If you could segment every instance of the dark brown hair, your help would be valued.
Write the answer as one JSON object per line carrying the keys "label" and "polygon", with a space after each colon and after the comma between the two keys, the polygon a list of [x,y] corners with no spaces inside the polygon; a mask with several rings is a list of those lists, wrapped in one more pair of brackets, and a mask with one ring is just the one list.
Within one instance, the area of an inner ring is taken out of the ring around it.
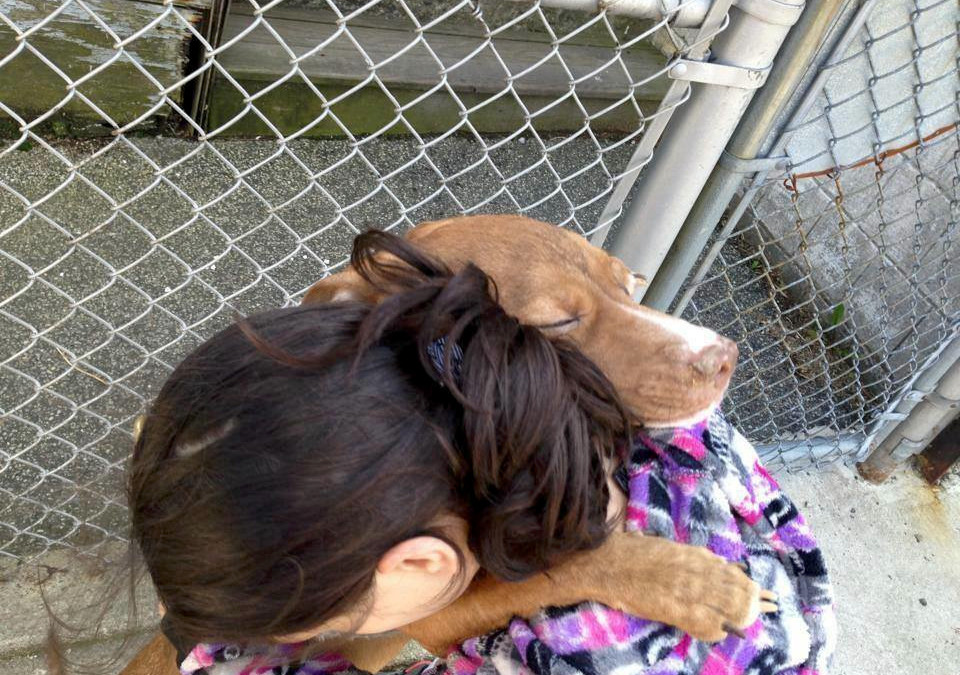
{"label": "dark brown hair", "polygon": [[[152,405],[135,448],[129,483],[132,535],[167,610],[171,628],[187,640],[250,640],[307,630],[358,606],[367,596],[378,559],[396,543],[421,534],[444,535],[428,526],[441,514],[454,513],[469,521],[469,546],[487,573],[513,580],[544,570],[569,553],[598,546],[607,534],[605,465],[630,422],[612,386],[595,365],[574,348],[508,316],[497,303],[492,280],[472,265],[455,274],[402,239],[371,231],[357,238],[351,263],[368,282],[390,292],[378,305],[344,302],[267,311],[244,319],[205,342],[174,371]],[[447,358],[441,374],[428,358],[427,345],[442,336],[447,338]],[[455,343],[463,348],[462,372],[455,376],[449,351]]]}

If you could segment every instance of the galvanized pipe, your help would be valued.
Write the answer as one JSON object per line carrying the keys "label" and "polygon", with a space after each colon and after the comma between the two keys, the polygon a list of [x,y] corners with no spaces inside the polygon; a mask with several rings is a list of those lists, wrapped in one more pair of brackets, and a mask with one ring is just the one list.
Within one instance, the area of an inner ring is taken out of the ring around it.
{"label": "galvanized pipe", "polygon": [[[631,192],[640,172],[650,161],[664,131],[676,110],[690,98],[691,90],[688,80],[673,79],[657,109],[644,123],[643,133],[597,221],[598,226],[590,235],[591,244],[602,248],[611,228],[620,218],[623,212],[623,206]],[[733,0],[714,0],[695,35],[687,41],[689,46],[684,57],[689,60],[705,60],[713,37],[724,29]]]}
{"label": "galvanized pipe", "polygon": [[[669,125],[670,129],[641,178],[632,201],[626,210],[622,225],[612,237],[611,252],[625,261],[633,271],[653,279],[748,105],[757,90],[732,86],[694,82],[690,99],[674,116]],[[804,6],[803,0],[740,0],[739,5],[731,10],[729,24],[712,45],[712,63],[759,71],[770,67],[791,26],[797,21]]]}
{"label": "galvanized pipe", "polygon": [[[658,21],[668,16],[670,24],[675,27],[697,27],[702,24],[711,5],[711,0],[541,0],[541,6],[550,8],[595,13],[605,9],[608,13]],[[528,2],[531,0],[512,0],[518,2]]]}
{"label": "galvanized pipe", "polygon": [[[767,83],[751,103],[726,149],[730,158],[737,160],[751,160],[757,157],[768,137],[783,117],[783,110],[813,63],[826,36],[849,0],[810,0],[800,20],[785,42],[782,51],[791,57],[777,62]],[[735,194],[743,183],[745,174],[732,163],[720,161],[703,189],[644,296],[644,303],[654,308],[666,311],[676,297]],[[740,218],[731,218],[731,226]]]}

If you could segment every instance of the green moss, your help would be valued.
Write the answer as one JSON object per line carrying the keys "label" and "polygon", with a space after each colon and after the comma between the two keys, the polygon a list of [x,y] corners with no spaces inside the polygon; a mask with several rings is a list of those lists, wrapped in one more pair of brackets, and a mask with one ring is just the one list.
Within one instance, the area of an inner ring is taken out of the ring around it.
{"label": "green moss", "polygon": [[[113,59],[117,52],[112,38],[98,26],[80,6],[69,6],[52,21],[29,37],[28,44],[45,58],[53,67],[26,48],[0,70],[0,99],[18,115],[29,122],[62,104],[56,115],[44,122],[37,130],[56,136],[84,136],[109,134],[114,127],[76,93],[72,96],[67,80],[75,81]],[[159,89],[130,60],[135,60],[163,86],[173,85],[183,77],[188,31],[176,19],[167,19],[126,48],[126,53],[76,89],[119,125],[128,124],[152,109],[159,99]],[[119,36],[126,36],[154,21],[165,9],[162,5],[131,0],[89,0],[88,4]],[[50,13],[53,3],[37,0],[0,0],[0,10],[19,26],[31,26]],[[0,54],[11,54],[20,47],[12,30],[0,23]],[[18,125],[8,118],[6,124],[0,124],[0,133],[19,135]],[[178,89],[170,93],[171,100],[180,103],[183,93]],[[163,106],[156,113],[161,116],[169,115],[169,106]],[[182,9],[180,13],[197,18],[199,13]]]}
{"label": "green moss", "polygon": [[[410,129],[399,119],[396,107],[377,86],[360,89],[327,110],[311,88],[303,84],[287,83],[254,100],[253,104],[285,137],[310,127],[303,135],[310,137],[344,136],[345,130],[357,135],[371,134],[387,128],[387,135],[408,134]],[[479,132],[506,133],[515,131],[525,124],[524,109],[510,96],[493,97],[459,92],[460,100],[470,112],[469,121]],[[444,133],[463,122],[462,110],[448,93],[433,95],[403,111],[403,117],[416,132],[426,134]],[[246,108],[241,95],[229,82],[217,80],[212,89],[209,114],[209,129],[215,130],[231,121]],[[583,114],[573,102],[565,101],[534,117],[531,124],[539,131],[569,131],[584,126]],[[620,105],[614,110],[592,121],[593,130],[625,133],[635,130],[640,122],[632,105]],[[243,137],[274,136],[273,132],[252,109],[221,131],[222,135]],[[524,105],[531,113],[555,101],[555,97],[523,96]],[[345,84],[321,84],[316,85],[330,101],[350,90]],[[403,106],[422,95],[423,91],[391,89],[391,94]],[[269,83],[240,80],[241,85],[252,95]],[[585,101],[589,111],[601,110],[610,105],[610,101]],[[326,113],[326,117],[318,123],[313,122]],[[344,126],[336,124],[331,112]],[[486,105],[473,109],[486,101]]]}

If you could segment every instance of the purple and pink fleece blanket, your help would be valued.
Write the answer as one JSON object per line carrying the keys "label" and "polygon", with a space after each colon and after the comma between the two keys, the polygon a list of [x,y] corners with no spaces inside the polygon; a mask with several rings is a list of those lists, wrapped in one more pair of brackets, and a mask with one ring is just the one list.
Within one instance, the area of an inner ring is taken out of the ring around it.
{"label": "purple and pink fleece blanket", "polygon": [[[630,461],[619,477],[629,492],[627,528],[689,544],[704,546],[728,560],[746,563],[749,575],[763,587],[778,593],[780,612],[763,615],[746,630],[746,637],[729,636],[720,643],[702,643],[673,627],[627,615],[594,603],[545,610],[531,619],[516,618],[500,630],[465,641],[443,658],[408,669],[407,675],[819,675],[828,674],[837,636],[834,598],[822,555],[803,517],[761,464],[752,445],[717,411],[707,420],[688,428],[644,431],[636,436]],[[334,654],[315,656],[305,662],[291,662],[298,645],[275,646],[204,644],[196,646],[181,664],[181,675],[345,675],[359,672],[348,661]]]}

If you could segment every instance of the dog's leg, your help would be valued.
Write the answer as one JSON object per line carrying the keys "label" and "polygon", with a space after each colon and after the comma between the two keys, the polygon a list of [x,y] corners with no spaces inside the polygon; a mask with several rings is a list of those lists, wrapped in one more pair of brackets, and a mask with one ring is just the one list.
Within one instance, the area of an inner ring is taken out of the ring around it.
{"label": "dog's leg", "polygon": [[477,580],[464,595],[445,609],[401,630],[437,655],[456,642],[504,626],[514,616],[530,616],[545,606],[567,605],[592,600],[637,616],[675,626],[700,639],[714,642],[751,624],[762,611],[776,611],[775,596],[763,590],[737,566],[701,548],[632,533],[616,532],[599,549],[577,555],[549,571],[522,582],[509,583],[489,578]]}
{"label": "dog's leg", "polygon": [[[704,549],[633,533],[614,532],[600,549],[576,555],[549,571],[522,582],[510,583],[485,577],[475,581],[464,595],[441,611],[402,629],[403,633],[438,655],[452,644],[503,626],[514,616],[529,616],[546,606],[567,605],[592,600],[640,617],[673,625],[699,639],[715,641],[752,623],[761,611],[776,611],[770,594],[762,590],[739,568]],[[355,663],[373,672],[390,661],[404,644],[406,637],[384,636],[336,646],[338,650]],[[174,651],[163,635],[158,635],[124,671],[121,675],[177,675]]]}

